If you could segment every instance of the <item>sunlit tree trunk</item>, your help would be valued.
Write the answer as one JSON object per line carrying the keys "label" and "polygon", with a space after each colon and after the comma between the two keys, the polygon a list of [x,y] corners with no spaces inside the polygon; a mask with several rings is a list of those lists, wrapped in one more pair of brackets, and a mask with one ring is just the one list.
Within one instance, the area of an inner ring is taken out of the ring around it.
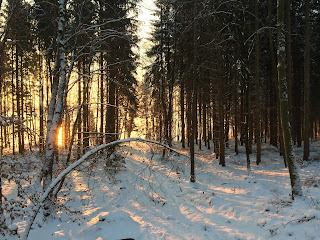
{"label": "sunlit tree trunk", "polygon": [[24,80],[23,63],[23,53],[21,53],[20,58],[20,77],[21,75],[20,82],[20,105],[21,103],[20,116],[21,122],[19,132],[20,130],[21,138],[20,142],[21,146],[19,148],[19,152],[22,153],[24,153],[25,148],[24,133],[23,124],[22,122],[24,118],[24,104],[25,92],[25,87],[23,84]]}
{"label": "sunlit tree trunk", "polygon": [[[15,95],[14,90],[15,89],[14,78],[14,47],[12,44],[11,49],[11,70],[12,68],[11,75],[11,91],[12,97]],[[14,156],[15,152],[15,124],[12,124],[12,153]],[[11,102],[12,111],[12,115],[14,115],[15,107],[14,101],[12,98]]]}
{"label": "sunlit tree trunk", "polygon": [[86,57],[84,58],[83,59],[83,63],[82,67],[83,75],[83,86],[82,93],[83,97],[82,97],[84,105],[83,108],[83,118],[82,116],[83,122],[82,120],[83,127],[82,125],[83,133],[83,147],[82,151],[84,155],[89,146],[89,133],[88,122],[89,106],[88,89],[90,76],[89,75],[90,69],[89,65],[91,64],[89,63],[88,62],[88,58]]}
{"label": "sunlit tree trunk", "polygon": [[[58,129],[63,117],[63,112],[66,94],[65,91],[67,86],[66,83],[67,82],[66,75],[66,68],[64,32],[65,16],[65,0],[59,0],[59,15],[57,31],[57,43],[58,45],[55,63],[53,76],[54,76],[52,87],[51,97],[50,104],[48,111],[48,118],[46,144],[45,152],[46,152],[45,158],[45,162],[43,168],[43,192],[47,189],[50,184],[52,180],[53,168],[53,162],[54,162],[57,145],[56,141],[57,139]],[[52,204],[49,200],[45,202],[44,208],[45,210],[44,216],[48,216],[51,215],[53,210]]]}
{"label": "sunlit tree trunk", "polygon": [[278,0],[277,12],[278,44],[278,78],[279,88],[280,110],[280,116],[282,132],[284,147],[284,151],[288,165],[290,176],[292,191],[292,200],[296,196],[302,196],[302,191],[298,169],[297,163],[295,158],[293,154],[291,134],[289,121],[288,102],[287,90],[286,75],[286,60],[285,37],[284,14],[284,6],[285,0]]}
{"label": "sunlit tree trunk", "polygon": [[[77,122],[77,127],[78,131],[77,138],[77,159],[79,159],[80,158],[82,142],[81,126],[82,120],[81,113]],[[81,91],[82,91],[81,83],[83,82],[82,79],[78,73],[78,105],[79,107],[82,103]],[[80,63],[78,63],[78,70],[80,73]],[[79,111],[80,111],[83,109],[81,108]]]}
{"label": "sunlit tree trunk", "polygon": [[44,100],[44,88],[43,84],[44,84],[42,72],[43,68],[42,62],[43,64],[43,59],[40,53],[39,55],[39,79],[40,83],[39,96],[39,122],[40,120],[39,125],[40,126],[39,133],[39,138],[40,152],[43,152],[44,148],[44,110],[43,106]]}
{"label": "sunlit tree trunk", "polygon": [[[104,78],[103,63],[104,61],[103,56],[103,52],[101,52],[100,61],[100,96],[100,133],[102,134],[103,132],[104,112]],[[104,137],[101,134],[100,140],[100,144],[103,144]]]}
{"label": "sunlit tree trunk", "polygon": [[[184,78],[183,80],[181,75],[180,77],[180,82],[181,80],[180,87],[180,100],[181,118],[181,138],[182,148],[185,148],[185,114],[184,97]],[[180,74],[182,75],[182,71]],[[180,64],[183,65],[183,63]]]}
{"label": "sunlit tree trunk", "polygon": [[187,122],[187,134],[188,146],[190,146],[191,138],[190,140],[191,132],[191,128],[192,120],[191,122],[192,116],[191,117],[192,101],[192,94],[191,90],[192,86],[191,87],[189,83],[187,86],[186,84],[186,90],[187,96],[186,94],[187,106],[187,110],[186,114]]}
{"label": "sunlit tree trunk", "polygon": [[[21,85],[19,79],[19,58],[18,45],[16,45],[15,58],[15,75],[16,81],[15,83],[16,97],[17,115],[18,119],[21,119]],[[23,153],[22,140],[22,133],[21,124],[18,123],[17,125],[18,133],[18,149],[20,154]],[[21,62],[20,64],[22,64]]]}

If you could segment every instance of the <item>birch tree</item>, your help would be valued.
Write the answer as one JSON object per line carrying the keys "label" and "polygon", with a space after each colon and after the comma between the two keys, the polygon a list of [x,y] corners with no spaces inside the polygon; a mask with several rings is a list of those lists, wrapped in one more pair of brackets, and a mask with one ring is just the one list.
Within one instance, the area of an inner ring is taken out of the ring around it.
{"label": "birch tree", "polygon": [[[50,104],[48,111],[47,129],[47,133],[45,151],[45,161],[43,169],[43,192],[47,189],[50,184],[52,180],[53,166],[56,151],[54,150],[57,148],[56,143],[59,125],[60,125],[63,117],[63,113],[65,101],[64,101],[67,95],[67,82],[66,69],[65,46],[65,37],[64,33],[65,29],[65,18],[66,4],[64,0],[59,0],[58,24],[57,29],[57,36],[56,40],[57,44],[57,51],[55,59],[55,63],[53,73],[53,81]],[[44,208],[45,212],[45,216],[52,214],[52,206],[49,200],[45,202]]]}

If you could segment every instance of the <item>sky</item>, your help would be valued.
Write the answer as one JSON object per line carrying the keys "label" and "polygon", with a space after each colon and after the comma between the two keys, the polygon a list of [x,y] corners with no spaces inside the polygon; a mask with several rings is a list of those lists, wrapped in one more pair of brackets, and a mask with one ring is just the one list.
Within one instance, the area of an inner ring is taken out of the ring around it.
{"label": "sky", "polygon": [[144,74],[143,67],[147,65],[148,65],[149,61],[146,57],[145,53],[148,48],[150,48],[150,46],[151,42],[147,39],[150,38],[150,34],[152,31],[152,21],[156,19],[156,18],[153,14],[155,9],[154,0],[142,0],[139,4],[139,11],[138,18],[137,18],[140,23],[139,26],[138,35],[140,39],[140,41],[138,45],[139,49],[138,51],[140,55],[140,59],[141,65],[137,70],[138,80],[142,80],[143,74]]}

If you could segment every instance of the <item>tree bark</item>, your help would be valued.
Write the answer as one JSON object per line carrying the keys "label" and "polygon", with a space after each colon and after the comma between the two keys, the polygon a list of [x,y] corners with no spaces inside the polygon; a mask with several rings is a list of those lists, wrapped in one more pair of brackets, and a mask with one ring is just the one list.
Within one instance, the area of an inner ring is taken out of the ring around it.
{"label": "tree bark", "polygon": [[[101,52],[100,61],[100,96],[100,133],[102,134],[103,132],[104,112],[104,79],[103,60],[103,52]],[[101,134],[100,140],[100,144],[103,144],[104,137]]]}
{"label": "tree bark", "polygon": [[222,53],[222,48],[220,45],[218,48],[218,74],[219,82],[218,95],[219,97],[218,102],[218,106],[219,126],[219,165],[225,166],[225,142],[224,121],[224,104],[223,106],[224,100],[224,94],[223,87],[224,89],[223,69],[222,70],[223,66],[222,60],[223,62]]}
{"label": "tree bark", "polygon": [[306,0],[305,3],[305,19],[306,23],[305,40],[304,61],[304,147],[303,160],[307,161],[309,157],[309,151],[310,145],[309,141],[310,135],[310,0]]}
{"label": "tree bark", "polygon": [[181,76],[180,91],[180,100],[181,118],[181,138],[182,148],[185,148],[185,115],[184,92],[184,78],[183,80]]}
{"label": "tree bark", "polygon": [[[64,102],[66,87],[66,64],[64,44],[65,44],[64,37],[65,11],[65,0],[59,0],[59,14],[57,34],[57,42],[58,46],[53,77],[54,75],[51,98],[48,113],[47,135],[45,153],[46,151],[45,161],[43,169],[43,191],[45,191],[49,186],[52,180],[53,168],[53,162],[54,162],[57,145],[56,143],[58,131],[60,125],[63,117]],[[43,216],[48,216],[52,214],[53,209],[51,201],[46,201],[44,205],[45,212]]]}
{"label": "tree bark", "polygon": [[261,99],[260,94],[260,85],[259,81],[260,77],[259,69],[260,65],[260,47],[258,29],[259,31],[259,1],[257,0],[255,2],[255,28],[256,32],[255,47],[255,101],[256,105],[255,118],[255,127],[256,149],[256,163],[258,166],[261,161],[261,135],[260,137],[261,131],[260,125],[261,113],[261,107],[260,103]]}
{"label": "tree bark", "polygon": [[297,196],[302,196],[302,190],[301,186],[299,173],[297,164],[293,154],[291,134],[289,121],[288,104],[287,90],[286,75],[286,60],[285,37],[284,14],[284,0],[278,0],[277,14],[278,42],[278,78],[279,88],[280,110],[280,116],[282,133],[284,146],[284,150],[286,158],[288,165],[291,183],[292,191],[292,200]]}

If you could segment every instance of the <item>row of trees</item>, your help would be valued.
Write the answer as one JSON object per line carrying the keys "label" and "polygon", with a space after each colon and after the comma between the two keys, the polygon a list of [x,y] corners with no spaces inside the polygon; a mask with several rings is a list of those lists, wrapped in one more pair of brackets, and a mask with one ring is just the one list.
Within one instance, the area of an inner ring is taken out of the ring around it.
{"label": "row of trees", "polygon": [[[169,143],[175,138],[180,139],[184,148],[186,140],[188,145],[192,145],[192,128],[195,132],[194,139],[210,147],[210,140],[214,141],[214,149],[220,159],[220,164],[224,165],[224,146],[228,145],[230,134],[235,138],[235,152],[238,152],[238,144],[244,144],[247,137],[249,152],[252,153],[252,143],[257,142],[257,163],[261,162],[261,141],[269,142],[273,145],[280,146],[279,117],[279,106],[277,76],[277,60],[276,1],[227,1],[206,1],[199,3],[192,1],[179,1],[159,0],[157,3],[159,20],[154,23],[153,47],[148,55],[154,59],[153,64],[149,66],[145,79],[151,99],[152,107],[148,104],[148,121],[158,139],[164,139]],[[311,1],[309,5],[286,1],[285,14],[288,92],[290,113],[291,131],[294,143],[301,147],[303,140],[307,148],[309,139],[314,139],[319,132],[319,74],[319,41],[320,37],[319,26],[318,1]],[[306,148],[304,160],[308,160],[309,150]]]}
{"label": "row of trees", "polygon": [[[0,143],[1,155],[18,152],[22,154],[28,149],[32,151],[35,145],[45,154],[42,171],[43,189],[47,189],[53,177],[70,162],[71,146],[77,142],[76,157],[80,157],[92,145],[111,142],[119,137],[119,132],[130,132],[133,126],[133,121],[138,104],[137,100],[135,72],[137,56],[132,50],[138,40],[136,33],[137,24],[134,19],[136,11],[137,0],[49,0],[45,1],[36,0],[32,3],[21,0],[10,0],[0,3],[1,8],[0,77],[0,118],[1,136]],[[69,149],[69,157],[65,160],[58,160],[59,152],[57,137],[61,127],[64,135],[64,146]],[[52,211],[52,199],[59,190],[59,186],[45,204],[45,214],[50,215]],[[2,216],[2,194],[0,190],[0,215]],[[4,226],[1,216],[0,227]],[[114,151],[112,146],[109,151]]]}
{"label": "row of trees", "polygon": [[304,161],[309,159],[309,141],[319,134],[320,121],[319,115],[320,85],[319,52],[320,48],[319,1],[313,0],[302,2],[283,0],[283,26],[285,34],[284,46],[278,49],[277,38],[277,2],[252,0],[248,1],[192,1],[156,0],[159,20],[154,22],[153,46],[148,55],[153,58],[153,62],[147,69],[144,82],[148,85],[146,93],[151,97],[149,103],[141,106],[146,114],[146,121],[150,127],[146,129],[146,135],[161,139],[170,144],[173,138],[180,140],[183,147],[190,146],[192,158],[194,151],[194,140],[201,149],[202,141],[209,149],[213,140],[213,147],[220,164],[225,167],[225,152],[230,135],[235,139],[234,151],[238,153],[238,144],[245,144],[249,169],[253,143],[256,143],[256,164],[261,162],[261,141],[280,147],[280,153],[285,153],[280,121],[282,101],[279,97],[277,50],[285,50],[287,67],[285,67],[288,92],[289,119],[292,127],[290,131],[294,144],[301,146],[304,142]]}
{"label": "row of trees", "polygon": [[[66,144],[71,136],[71,123],[75,118],[79,106],[81,113],[77,121],[78,145],[84,151],[89,146],[89,142],[97,142],[110,141],[116,138],[115,132],[121,128],[130,129],[137,105],[134,73],[136,62],[136,56],[132,51],[132,46],[137,43],[136,30],[136,24],[133,19],[136,1],[75,1],[67,2],[65,33],[65,45],[67,60],[71,67],[68,71],[70,83],[66,88],[70,97],[65,99],[64,118],[64,139]],[[54,68],[58,45],[57,40],[57,33],[58,5],[57,1],[35,1],[33,5],[21,0],[14,0],[1,4],[1,11],[6,21],[2,21],[1,34],[1,117],[1,154],[18,151],[22,154],[25,149],[37,145],[44,151],[45,139],[45,132],[47,128],[47,117],[51,99],[55,76],[60,70]],[[126,124],[118,119],[120,115],[126,116]],[[95,136],[89,136],[88,132],[96,132]],[[95,121],[89,120],[90,116],[96,116]],[[106,132],[114,134],[106,136]]]}
{"label": "row of trees", "polygon": [[[290,145],[290,134],[298,146],[304,145],[304,160],[309,158],[309,141],[319,134],[320,90],[319,73],[320,31],[319,1],[315,0],[305,1],[305,4],[280,0],[278,6],[273,0],[219,1],[156,0],[158,20],[154,22],[153,45],[148,54],[153,60],[146,73],[143,91],[144,95],[140,104],[147,136],[171,145],[174,138],[182,142],[182,147],[190,146],[191,160],[191,181],[195,181],[194,170],[194,160],[195,142],[200,149],[203,144],[209,148],[213,147],[220,164],[225,167],[225,148],[229,146],[229,138],[233,135],[235,142],[234,149],[237,154],[239,144],[246,146],[247,164],[250,171],[250,155],[256,142],[256,164],[261,162],[261,145],[263,141],[279,147],[290,167],[292,160]],[[134,73],[136,66],[136,56],[132,49],[137,44],[136,24],[133,19],[136,9],[137,0],[34,0],[33,4],[22,0],[9,0],[5,3],[1,2],[0,76],[1,154],[6,150],[23,153],[27,147],[39,146],[44,155],[42,177],[44,190],[48,188],[55,174],[69,163],[72,145],[77,142],[77,159],[92,145],[111,142],[119,138],[121,131],[130,136],[138,103]],[[57,134],[63,125],[65,147],[69,147],[69,153],[65,161],[58,160]],[[59,185],[45,203],[45,213],[49,215],[52,211],[51,200],[59,190]],[[289,119],[293,128],[285,127],[286,99],[288,99]],[[109,153],[113,152],[115,146],[110,144]],[[288,96],[284,93],[288,87]],[[0,217],[0,227],[3,221]]]}

